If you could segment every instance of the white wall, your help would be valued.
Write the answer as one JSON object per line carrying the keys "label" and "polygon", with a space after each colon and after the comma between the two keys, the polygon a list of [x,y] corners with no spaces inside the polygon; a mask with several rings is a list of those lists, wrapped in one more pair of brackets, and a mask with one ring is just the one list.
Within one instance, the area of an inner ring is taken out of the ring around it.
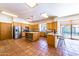
{"label": "white wall", "polygon": [[1,14],[0,15],[0,22],[12,23],[10,22],[12,22],[12,18],[8,16]]}
{"label": "white wall", "polygon": [[24,19],[20,18],[19,18],[13,18],[13,21],[16,22],[28,24],[32,24],[28,22]]}
{"label": "white wall", "polygon": [[16,22],[21,22],[19,23],[27,22],[23,19],[19,18],[13,18],[13,21]]}
{"label": "white wall", "polygon": [[30,23],[25,20],[21,18],[13,18],[9,16],[1,14],[0,15],[0,22],[11,23],[12,23],[12,21],[21,23],[30,24]]}
{"label": "white wall", "polygon": [[76,14],[74,15],[62,17],[58,17],[57,21],[62,21],[73,20],[79,20],[79,14]]}

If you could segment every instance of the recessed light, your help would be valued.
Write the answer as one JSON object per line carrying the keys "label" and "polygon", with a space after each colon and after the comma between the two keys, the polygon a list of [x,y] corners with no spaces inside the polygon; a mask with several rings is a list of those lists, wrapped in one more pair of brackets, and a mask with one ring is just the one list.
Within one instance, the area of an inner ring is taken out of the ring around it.
{"label": "recessed light", "polygon": [[44,13],[40,15],[43,17],[46,18],[48,18],[48,17],[47,13]]}
{"label": "recessed light", "polygon": [[35,1],[33,0],[29,1],[31,0],[29,0],[25,2],[28,6],[33,7],[35,7],[37,5]]}
{"label": "recessed light", "polygon": [[6,15],[14,17],[18,17],[18,16],[11,13],[5,12],[6,11],[1,11],[1,13]]}

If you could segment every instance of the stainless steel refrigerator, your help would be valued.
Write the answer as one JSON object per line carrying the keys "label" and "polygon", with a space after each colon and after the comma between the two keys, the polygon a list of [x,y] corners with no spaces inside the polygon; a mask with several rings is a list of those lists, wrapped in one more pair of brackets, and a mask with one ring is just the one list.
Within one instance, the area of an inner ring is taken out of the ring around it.
{"label": "stainless steel refrigerator", "polygon": [[18,39],[22,37],[22,30],[21,26],[13,26],[13,37],[14,39]]}

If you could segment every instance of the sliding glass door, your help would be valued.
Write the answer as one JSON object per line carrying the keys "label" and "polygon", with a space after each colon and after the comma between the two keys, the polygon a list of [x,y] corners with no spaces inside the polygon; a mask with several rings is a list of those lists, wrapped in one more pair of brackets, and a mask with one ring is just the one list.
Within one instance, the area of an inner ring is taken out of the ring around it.
{"label": "sliding glass door", "polygon": [[61,26],[61,34],[66,38],[71,38],[71,26],[69,26],[63,25],[65,26]]}
{"label": "sliding glass door", "polygon": [[72,24],[72,28],[75,28],[71,31],[75,31],[73,32],[72,33],[72,38],[75,39],[79,39],[79,25],[76,25]]}
{"label": "sliding glass door", "polygon": [[70,21],[61,23],[61,27],[60,25],[61,29],[60,27],[61,31],[61,34],[66,38],[79,39],[79,20],[72,20],[74,21]]}

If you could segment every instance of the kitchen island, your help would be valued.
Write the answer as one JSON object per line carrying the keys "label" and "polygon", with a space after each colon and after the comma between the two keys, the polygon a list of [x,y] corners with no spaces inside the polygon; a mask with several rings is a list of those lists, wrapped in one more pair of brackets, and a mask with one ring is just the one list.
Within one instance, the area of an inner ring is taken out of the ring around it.
{"label": "kitchen island", "polygon": [[39,39],[40,35],[39,32],[25,32],[25,38],[31,41],[35,41]]}

